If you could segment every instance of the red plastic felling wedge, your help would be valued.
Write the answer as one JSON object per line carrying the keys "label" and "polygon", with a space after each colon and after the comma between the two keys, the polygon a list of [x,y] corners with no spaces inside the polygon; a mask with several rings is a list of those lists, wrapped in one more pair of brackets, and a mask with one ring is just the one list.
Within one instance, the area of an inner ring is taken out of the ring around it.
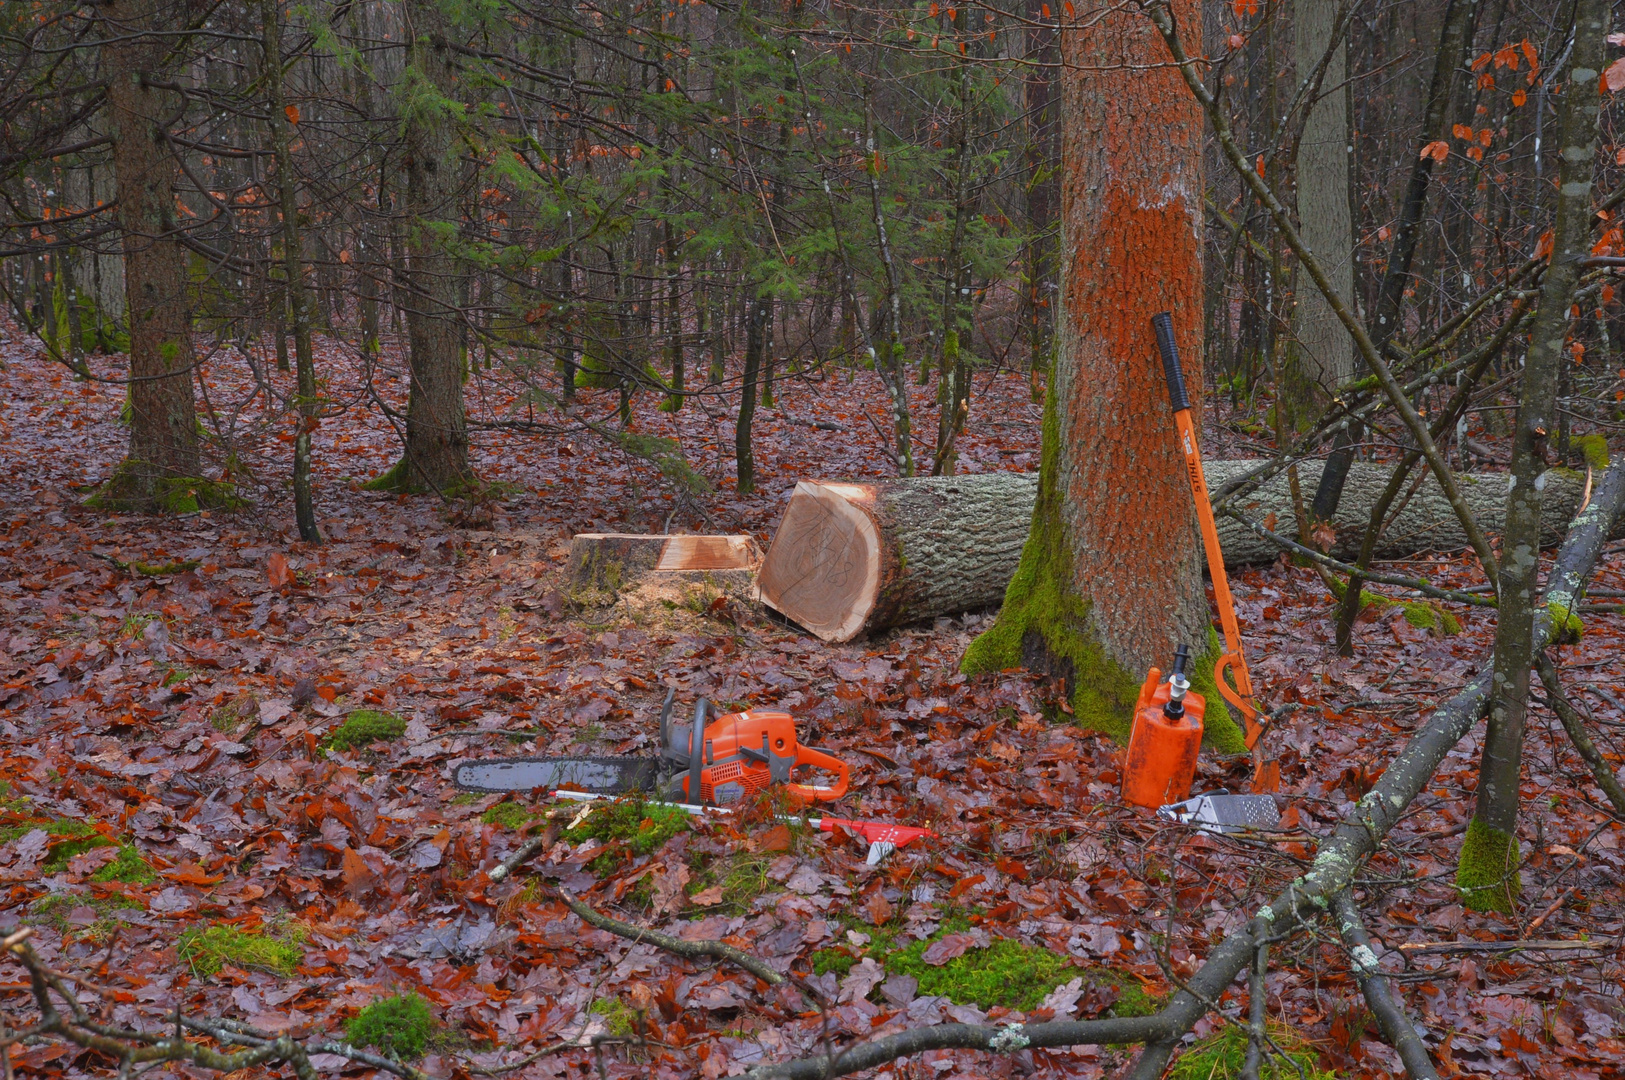
{"label": "red plastic felling wedge", "polygon": [[871,865],[876,865],[894,850],[907,846],[915,840],[936,835],[933,831],[922,827],[913,827],[873,821],[860,821],[827,817],[809,819],[822,831],[831,832],[838,826],[846,832],[863,837],[870,844],[866,860]]}

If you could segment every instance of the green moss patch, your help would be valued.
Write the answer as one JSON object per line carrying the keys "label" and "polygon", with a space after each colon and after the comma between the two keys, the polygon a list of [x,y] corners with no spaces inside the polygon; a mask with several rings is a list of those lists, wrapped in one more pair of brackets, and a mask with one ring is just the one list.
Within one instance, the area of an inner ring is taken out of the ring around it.
{"label": "green moss patch", "polygon": [[1461,849],[1455,883],[1465,906],[1472,910],[1510,913],[1514,911],[1521,888],[1521,877],[1518,871],[1520,852],[1516,837],[1486,824],[1476,817],[1469,824]]}
{"label": "green moss patch", "polygon": [[381,475],[360,485],[361,489],[367,491],[401,494],[415,494],[422,493],[428,489],[420,481],[414,480],[411,469],[404,457]]}
{"label": "green moss patch", "polygon": [[211,713],[209,718],[211,726],[224,733],[233,732],[250,721],[258,718],[259,700],[253,693],[242,693],[231,699]]}
{"label": "green moss patch", "polygon": [[885,967],[893,973],[915,976],[920,995],[945,995],[957,1004],[973,1004],[986,1009],[997,1004],[1026,1011],[1035,1008],[1049,992],[1078,975],[1069,957],[1041,947],[1029,946],[1010,939],[998,940],[985,949],[972,949],[940,966],[925,964],[923,954],[938,934],[926,941],[917,941],[888,957]]}
{"label": "green moss patch", "polygon": [[[1059,437],[1055,402],[1051,394],[1045,401],[1039,488],[1031,530],[995,624],[970,644],[960,666],[967,675],[1024,666],[1064,677],[1070,703],[1076,723],[1126,742],[1141,680],[1106,655],[1091,629],[1089,605],[1075,594],[1071,586],[1073,560],[1061,526],[1062,495],[1057,487]],[[1218,656],[1217,639],[1209,630],[1209,655],[1198,661],[1191,675],[1194,690],[1207,696],[1204,742],[1224,753],[1244,752],[1243,736],[1213,685],[1212,666]]]}
{"label": "green moss patch", "polygon": [[1584,623],[1572,609],[1555,602],[1548,602],[1547,609],[1552,623],[1551,636],[1552,644],[1577,644],[1584,635]]}
{"label": "green moss patch", "polygon": [[406,724],[404,719],[394,714],[377,710],[363,709],[349,713],[342,724],[327,736],[322,745],[326,748],[344,751],[380,742],[390,742],[400,739],[404,733]]}
{"label": "green moss patch", "polygon": [[284,976],[293,975],[304,958],[302,927],[293,926],[280,938],[261,932],[248,932],[226,924],[194,928],[185,932],[177,943],[177,958],[199,977],[216,975],[227,962],[237,967],[257,969]]}
{"label": "green moss patch", "polygon": [[[1415,627],[1432,631],[1445,636],[1459,634],[1462,628],[1458,619],[1434,600],[1397,600],[1362,589],[1360,597],[1361,610],[1368,608],[1381,612],[1397,606],[1403,609],[1403,616],[1407,623]],[[1333,579],[1331,583],[1331,590],[1336,598],[1341,600],[1347,591],[1347,583]]]}
{"label": "green moss patch", "polygon": [[1599,473],[1608,467],[1610,458],[1606,437],[1597,433],[1591,433],[1572,439],[1570,445],[1581,454],[1594,471]]}
{"label": "green moss patch", "polygon": [[486,824],[497,825],[506,829],[521,829],[538,815],[519,803],[511,800],[506,800],[493,805],[482,814],[480,820]]}
{"label": "green moss patch", "polygon": [[721,885],[722,898],[719,904],[707,906],[703,911],[710,913],[729,911],[743,913],[749,911],[758,896],[779,890],[780,886],[767,875],[778,853],[753,853],[742,850],[726,856],[703,858],[698,862],[698,871],[684,890],[690,896]]}
{"label": "green moss patch", "polygon": [[117,882],[135,884],[148,884],[158,880],[156,872],[132,844],[120,844],[119,853],[115,859],[92,875],[91,880],[97,882]]}
{"label": "green moss patch", "polygon": [[[79,939],[93,943],[107,940],[116,927],[115,912],[122,909],[143,910],[143,904],[137,900],[122,896],[97,896],[58,892],[41,897],[30,905],[27,921],[48,923],[65,936],[71,934]],[[89,924],[69,921],[70,912],[80,908],[89,908],[96,916]]]}
{"label": "green moss patch", "polygon": [[418,994],[414,992],[377,1001],[363,1008],[346,1026],[346,1036],[349,1042],[358,1047],[371,1047],[402,1062],[422,1058],[436,1032],[437,1026],[428,1002]]}
{"label": "green moss patch", "polygon": [[[43,829],[50,838],[47,857],[40,867],[48,875],[68,871],[70,860],[76,856],[95,849],[116,846],[120,849],[115,859],[93,874],[91,880],[101,882],[149,883],[157,879],[151,867],[132,844],[112,840],[101,833],[92,822],[62,818],[29,817],[0,827],[0,844],[14,840],[36,829]],[[22,815],[27,813],[29,801],[24,798],[0,804],[0,810]]]}
{"label": "green moss patch", "polygon": [[97,848],[112,846],[114,842],[101,835],[89,823],[69,820],[56,820],[46,826],[47,833],[55,838],[66,838],[65,840],[52,842],[49,855],[42,865],[42,870],[48,873],[60,873],[67,870],[69,861],[76,856]]}
{"label": "green moss patch", "polygon": [[1050,992],[1076,978],[1116,989],[1117,999],[1107,1014],[1118,1017],[1147,1016],[1157,1011],[1161,1004],[1136,981],[1103,968],[1081,969],[1066,955],[1009,939],[997,940],[984,949],[972,949],[942,965],[925,964],[923,956],[929,945],[948,934],[966,931],[971,925],[962,912],[951,912],[931,938],[894,948],[898,928],[860,927],[871,940],[862,948],[839,946],[815,951],[810,958],[814,975],[833,973],[842,978],[864,957],[872,958],[893,974],[914,976],[921,996],[946,996],[957,1004],[976,1005],[984,1009],[997,1005],[1027,1011],[1036,1008]]}
{"label": "green moss patch", "polygon": [[101,835],[92,825],[82,820],[32,818],[24,821],[10,824],[0,829],[0,843],[12,841],[37,829],[43,829],[51,839],[48,842],[48,854],[40,869],[47,873],[61,873],[67,870],[69,860],[75,856],[96,848],[112,846],[114,842]]}
{"label": "green moss patch", "polygon": [[607,1034],[617,1036],[631,1035],[635,1026],[635,1011],[618,997],[607,997],[594,1000],[587,1010],[589,1014],[604,1017]]}
{"label": "green moss patch", "polygon": [[[426,494],[432,489],[422,478],[421,474],[403,457],[387,471],[375,478],[360,485],[361,490],[397,494]],[[449,499],[472,495],[482,499],[505,497],[510,488],[505,485],[489,486],[471,475],[464,479],[440,486],[437,493]]]}
{"label": "green moss patch", "polygon": [[576,845],[595,838],[605,844],[605,850],[588,863],[588,869],[599,876],[605,876],[636,857],[653,853],[679,832],[689,829],[688,814],[679,808],[646,802],[640,798],[595,806],[587,818],[563,834],[565,840]]}
{"label": "green moss patch", "polygon": [[194,513],[207,509],[236,509],[247,505],[247,500],[238,494],[233,483],[200,477],[151,477],[147,467],[139,467],[126,458],[98,489],[83,502],[87,506],[100,510],[145,512],[152,511],[176,514]]}
{"label": "green moss patch", "polygon": [[[1240,1076],[1245,1062],[1249,1037],[1246,1029],[1236,1025],[1228,1025],[1196,1043],[1176,1060],[1167,1074],[1170,1080],[1231,1080]],[[1266,1044],[1259,1071],[1260,1080],[1336,1080],[1336,1072],[1319,1069],[1319,1055],[1307,1041],[1293,1029],[1280,1024],[1267,1023],[1266,1033],[1285,1054],[1285,1059]]]}

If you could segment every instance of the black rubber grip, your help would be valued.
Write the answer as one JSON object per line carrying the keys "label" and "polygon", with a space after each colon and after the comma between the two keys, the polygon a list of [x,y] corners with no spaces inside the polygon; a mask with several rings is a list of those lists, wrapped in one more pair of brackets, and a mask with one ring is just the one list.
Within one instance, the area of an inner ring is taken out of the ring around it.
{"label": "black rubber grip", "polygon": [[1176,412],[1190,409],[1190,403],[1177,350],[1172,321],[1169,313],[1163,312],[1153,316],[1151,320],[1162,360],[1172,408]]}

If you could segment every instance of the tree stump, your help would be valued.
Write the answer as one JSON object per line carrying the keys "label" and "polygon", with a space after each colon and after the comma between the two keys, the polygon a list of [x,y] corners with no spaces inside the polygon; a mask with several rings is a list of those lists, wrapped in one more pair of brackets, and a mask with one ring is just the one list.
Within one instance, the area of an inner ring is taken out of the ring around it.
{"label": "tree stump", "polygon": [[651,572],[698,572],[753,571],[762,561],[761,551],[750,535],[654,535],[632,534],[578,534],[573,537],[567,567],[568,578],[574,590],[595,589],[615,594]]}

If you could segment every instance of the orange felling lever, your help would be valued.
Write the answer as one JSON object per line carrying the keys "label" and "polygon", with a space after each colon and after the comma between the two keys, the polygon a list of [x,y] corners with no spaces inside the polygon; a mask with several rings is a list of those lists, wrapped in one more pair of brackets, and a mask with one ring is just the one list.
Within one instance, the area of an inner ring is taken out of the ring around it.
{"label": "orange felling lever", "polygon": [[1170,314],[1165,312],[1154,315],[1152,321],[1160,353],[1203,542],[1226,648],[1214,665],[1214,680],[1221,696],[1242,715],[1245,743],[1254,755],[1253,787],[1256,792],[1274,791],[1279,787],[1279,765],[1273,761],[1265,761],[1258,741],[1264,731],[1243,652],[1238,625],[1199,451]]}

